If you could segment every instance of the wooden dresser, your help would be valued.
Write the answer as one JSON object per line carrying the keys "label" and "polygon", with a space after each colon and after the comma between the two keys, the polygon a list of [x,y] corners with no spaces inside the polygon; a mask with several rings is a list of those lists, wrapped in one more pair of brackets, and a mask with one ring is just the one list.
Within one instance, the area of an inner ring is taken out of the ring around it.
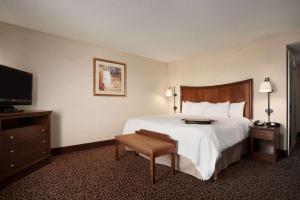
{"label": "wooden dresser", "polygon": [[[257,160],[262,160],[272,162],[276,162],[277,160],[278,154],[277,149],[278,151],[278,136],[280,132],[280,128],[275,128],[254,126],[255,127],[250,127],[250,131],[251,149],[251,155],[252,159]],[[272,153],[270,154],[264,153],[260,151],[258,142],[262,140],[269,144],[272,148]]]}
{"label": "wooden dresser", "polygon": [[50,163],[50,119],[51,111],[37,111],[35,112],[5,113],[0,113],[0,184],[1,189],[6,185],[31,171],[35,167],[41,163]]}

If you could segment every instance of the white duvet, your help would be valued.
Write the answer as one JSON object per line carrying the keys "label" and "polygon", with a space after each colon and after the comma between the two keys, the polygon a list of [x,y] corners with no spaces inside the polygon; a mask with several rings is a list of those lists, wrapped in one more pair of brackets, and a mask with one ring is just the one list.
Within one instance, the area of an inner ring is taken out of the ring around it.
{"label": "white duvet", "polygon": [[167,134],[172,138],[178,141],[178,149],[177,153],[190,159],[195,165],[204,180],[210,179],[215,169],[215,165],[222,151],[238,143],[243,140],[248,136],[249,126],[251,123],[249,119],[245,118],[234,119],[230,118],[226,119],[216,119],[216,122],[211,125],[186,124],[181,119],[185,117],[182,115],[169,115],[167,116],[152,116],[133,118],[128,120],[123,130],[123,134],[132,133],[136,130],[145,129],[162,133]]}

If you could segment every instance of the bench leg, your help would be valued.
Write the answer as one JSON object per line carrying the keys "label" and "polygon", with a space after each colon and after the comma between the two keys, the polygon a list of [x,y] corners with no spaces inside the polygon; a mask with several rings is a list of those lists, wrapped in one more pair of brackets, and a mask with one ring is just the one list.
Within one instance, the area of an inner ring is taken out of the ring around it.
{"label": "bench leg", "polygon": [[218,178],[218,175],[216,171],[214,171],[213,175],[213,179],[215,182]]}
{"label": "bench leg", "polygon": [[150,158],[150,176],[152,184],[156,183],[155,182],[155,158],[156,157],[152,156]]}
{"label": "bench leg", "polygon": [[119,143],[116,139],[115,141],[115,158],[118,162],[119,158]]}
{"label": "bench leg", "polygon": [[175,153],[171,153],[171,163],[172,173],[173,177],[175,174],[175,158],[176,154]]}

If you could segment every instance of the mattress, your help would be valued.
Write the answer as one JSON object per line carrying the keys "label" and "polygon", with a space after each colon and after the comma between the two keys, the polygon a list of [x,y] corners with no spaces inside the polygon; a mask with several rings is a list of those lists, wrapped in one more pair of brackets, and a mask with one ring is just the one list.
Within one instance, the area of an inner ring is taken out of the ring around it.
{"label": "mattress", "polygon": [[178,140],[177,149],[177,154],[184,159],[189,161],[194,166],[195,174],[199,174],[198,179],[200,176],[203,180],[207,180],[211,178],[215,170],[216,163],[221,156],[223,151],[241,142],[247,138],[249,133],[249,126],[251,125],[251,121],[246,118],[223,118],[213,119],[216,121],[212,124],[205,125],[201,124],[185,124],[182,118],[189,117],[191,116],[175,115],[163,115],[159,116],[148,116],[132,118],[127,121],[122,134],[132,133],[140,129],[145,129],[162,133],[169,135],[173,139]]}

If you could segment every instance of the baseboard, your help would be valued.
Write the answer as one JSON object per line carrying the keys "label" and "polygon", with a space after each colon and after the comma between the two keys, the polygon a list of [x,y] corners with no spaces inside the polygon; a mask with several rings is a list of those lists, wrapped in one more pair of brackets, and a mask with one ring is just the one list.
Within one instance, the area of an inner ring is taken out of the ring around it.
{"label": "baseboard", "polygon": [[64,147],[52,148],[51,150],[51,154],[53,155],[57,155],[66,153],[70,153],[73,152],[86,150],[94,148],[106,146],[115,144],[115,140],[113,139],[110,140],[101,141],[95,142],[82,144],[69,146]]}

